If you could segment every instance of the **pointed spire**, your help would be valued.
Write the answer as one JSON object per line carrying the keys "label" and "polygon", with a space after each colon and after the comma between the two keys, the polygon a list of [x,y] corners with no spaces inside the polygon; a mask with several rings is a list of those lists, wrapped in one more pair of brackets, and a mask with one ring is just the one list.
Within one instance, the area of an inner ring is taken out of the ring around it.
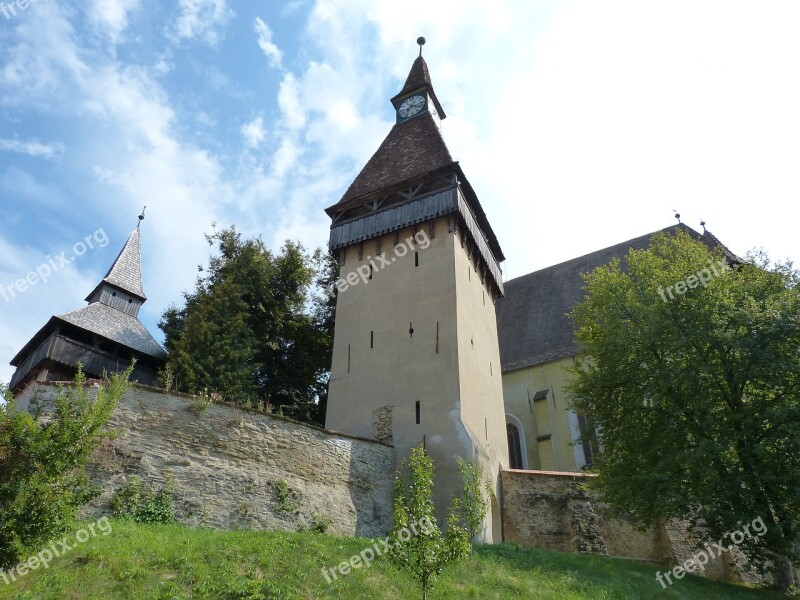
{"label": "pointed spire", "polygon": [[104,278],[103,281],[119,287],[125,291],[142,299],[146,298],[142,285],[140,237],[140,229],[138,224]]}
{"label": "pointed spire", "polygon": [[105,283],[116,287],[144,301],[146,298],[142,284],[140,236],[140,226],[144,216],[144,209],[139,218],[139,222],[105,276],[95,289],[85,300],[90,301],[98,290]]}
{"label": "pointed spire", "polygon": [[422,87],[427,86],[432,88],[432,84],[427,65],[421,54],[415,59],[403,88],[398,95],[402,95],[417,90]]}
{"label": "pointed spire", "polygon": [[417,41],[420,47],[420,51],[419,55],[414,61],[405,83],[401,91],[390,100],[394,104],[403,97],[415,92],[423,90],[427,90],[433,100],[440,119],[445,119],[446,116],[436,96],[427,65],[422,55],[422,47],[425,43],[425,37],[420,37]]}

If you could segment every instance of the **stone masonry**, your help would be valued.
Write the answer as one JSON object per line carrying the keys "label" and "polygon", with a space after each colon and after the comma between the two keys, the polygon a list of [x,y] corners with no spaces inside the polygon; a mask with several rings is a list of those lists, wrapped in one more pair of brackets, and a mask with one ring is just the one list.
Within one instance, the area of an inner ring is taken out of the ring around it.
{"label": "stone masonry", "polygon": [[[702,545],[691,533],[686,522],[676,520],[645,530],[639,529],[626,519],[612,514],[607,506],[593,498],[586,490],[589,474],[579,473],[511,470],[502,473],[503,493],[504,541],[570,552],[601,554],[656,563],[670,567],[681,564],[692,556]],[[710,561],[702,574],[707,577],[732,581],[758,582],[737,552],[725,554]]]}
{"label": "stone masonry", "polygon": [[[387,534],[392,524],[392,499],[393,447],[377,442],[340,435],[271,415],[213,403],[205,407],[195,398],[134,385],[116,408],[107,426],[117,432],[116,438],[105,442],[92,459],[88,469],[92,482],[104,491],[88,508],[86,516],[93,517],[108,513],[113,495],[136,474],[145,484],[159,490],[168,480],[172,482],[180,522],[217,528],[247,528],[291,531],[310,524],[314,517],[331,519],[329,532],[341,535],[375,537]],[[36,395],[45,412],[58,390],[53,385],[39,385]],[[276,490],[282,481],[291,493],[288,502],[279,502]]]}

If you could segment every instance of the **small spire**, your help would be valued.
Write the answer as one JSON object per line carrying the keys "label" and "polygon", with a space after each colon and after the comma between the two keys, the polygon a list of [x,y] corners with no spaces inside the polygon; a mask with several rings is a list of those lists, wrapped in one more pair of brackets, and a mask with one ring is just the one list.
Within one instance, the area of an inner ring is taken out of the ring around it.
{"label": "small spire", "polygon": [[700,224],[703,229],[703,233],[707,232],[705,227],[706,223],[701,217],[701,221]]}
{"label": "small spire", "polygon": [[674,215],[678,222],[679,223],[681,223],[680,219],[681,215],[674,209],[673,208]]}
{"label": "small spire", "polygon": [[139,223],[137,224],[137,228],[140,226],[142,221],[144,220],[145,216],[146,205],[145,205],[141,213],[138,217]]}
{"label": "small spire", "polygon": [[420,58],[422,55],[422,47],[426,42],[426,38],[421,36],[417,38],[417,43],[420,47],[419,54]]}

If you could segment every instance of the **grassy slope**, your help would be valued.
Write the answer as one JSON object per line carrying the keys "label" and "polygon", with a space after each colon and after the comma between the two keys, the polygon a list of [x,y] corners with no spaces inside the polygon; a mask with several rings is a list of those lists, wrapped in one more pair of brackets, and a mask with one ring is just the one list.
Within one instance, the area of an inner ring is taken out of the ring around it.
{"label": "grassy slope", "polygon": [[[377,560],[370,569],[360,569],[328,585],[320,570],[323,566],[332,567],[370,545],[372,541],[306,533],[195,530],[177,526],[143,526],[114,521],[111,535],[96,537],[55,560],[48,570],[37,569],[9,586],[0,581],[0,598],[70,599],[273,598],[415,599],[422,597],[413,580],[384,560]],[[449,567],[429,598],[433,599],[483,599],[649,599],[653,598],[719,600],[778,598],[782,596],[718,583],[688,576],[664,591],[655,579],[655,568],[631,561],[576,555],[503,545],[479,547],[473,557]]]}

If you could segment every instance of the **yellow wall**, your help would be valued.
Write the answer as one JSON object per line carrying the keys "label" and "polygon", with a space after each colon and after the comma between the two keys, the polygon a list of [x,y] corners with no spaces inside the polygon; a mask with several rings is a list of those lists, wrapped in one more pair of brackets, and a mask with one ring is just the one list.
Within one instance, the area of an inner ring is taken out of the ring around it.
{"label": "yellow wall", "polygon": [[[514,423],[521,431],[524,459],[526,468],[536,470],[577,471],[583,464],[583,450],[572,443],[577,437],[577,420],[568,407],[565,387],[572,377],[565,369],[574,365],[574,357],[567,357],[540,365],[509,371],[503,374],[503,389],[506,417],[507,422]],[[534,396],[541,390],[549,390],[546,399],[534,400]]]}

